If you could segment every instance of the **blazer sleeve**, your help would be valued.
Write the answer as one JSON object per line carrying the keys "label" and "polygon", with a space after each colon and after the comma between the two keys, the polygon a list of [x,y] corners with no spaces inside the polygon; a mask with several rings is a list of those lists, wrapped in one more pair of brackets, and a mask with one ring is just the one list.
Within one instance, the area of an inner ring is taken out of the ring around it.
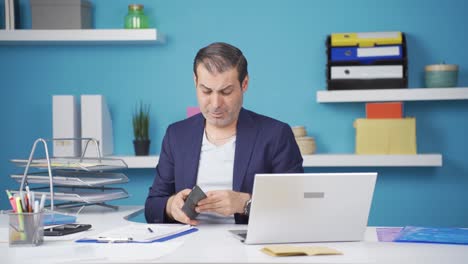
{"label": "blazer sleeve", "polygon": [[281,127],[280,132],[272,159],[272,173],[304,173],[303,164],[303,159],[293,133],[289,125],[285,124]]}
{"label": "blazer sleeve", "polygon": [[168,219],[165,212],[167,201],[175,192],[175,182],[174,159],[171,150],[172,146],[170,138],[170,126],[167,130],[162,143],[162,147],[158,164],[156,168],[156,175],[152,185],[149,189],[149,193],[145,203],[145,218],[148,223],[156,223],[175,222],[171,219]]}

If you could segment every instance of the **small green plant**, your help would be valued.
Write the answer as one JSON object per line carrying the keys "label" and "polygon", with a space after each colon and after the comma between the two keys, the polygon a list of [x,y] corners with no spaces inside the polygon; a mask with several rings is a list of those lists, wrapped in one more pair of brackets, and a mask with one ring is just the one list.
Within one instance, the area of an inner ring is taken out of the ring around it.
{"label": "small green plant", "polygon": [[141,102],[140,101],[139,108],[137,104],[135,111],[133,115],[133,123],[134,139],[137,140],[149,140],[149,119],[150,105],[146,105]]}

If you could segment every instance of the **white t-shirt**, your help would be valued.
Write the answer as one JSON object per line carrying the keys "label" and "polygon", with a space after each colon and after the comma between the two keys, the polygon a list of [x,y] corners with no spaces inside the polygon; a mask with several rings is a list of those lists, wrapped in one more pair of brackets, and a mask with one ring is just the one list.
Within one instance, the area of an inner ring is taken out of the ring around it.
{"label": "white t-shirt", "polygon": [[[197,184],[204,192],[215,190],[232,190],[235,147],[236,137],[234,136],[223,145],[217,146],[208,141],[205,131],[203,138],[198,169]],[[234,219],[232,216],[226,217],[212,213],[202,213],[197,218],[198,221],[213,223],[234,223]]]}

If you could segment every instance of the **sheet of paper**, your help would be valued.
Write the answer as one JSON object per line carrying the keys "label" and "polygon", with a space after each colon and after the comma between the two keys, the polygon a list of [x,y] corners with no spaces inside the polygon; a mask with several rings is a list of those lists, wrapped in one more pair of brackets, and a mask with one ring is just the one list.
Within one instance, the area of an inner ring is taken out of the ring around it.
{"label": "sheet of paper", "polygon": [[389,228],[376,228],[377,235],[378,239],[378,241],[383,242],[393,242],[400,232],[402,228],[400,227],[393,227]]}
{"label": "sheet of paper", "polygon": [[142,242],[150,242],[155,240],[161,238],[182,232],[192,228],[190,225],[170,224],[137,224],[135,223],[115,229],[107,231],[91,237],[85,237],[90,239],[105,238],[132,238],[133,241]]}
{"label": "sheet of paper", "polygon": [[148,263],[153,262],[159,258],[172,253],[183,244],[183,241],[170,241],[163,243],[139,244],[130,244],[126,243],[120,244],[99,244],[95,243],[89,244],[79,244],[75,243],[74,246],[60,244],[53,244],[46,242],[48,247],[52,246],[56,249],[53,255],[48,251],[40,250],[44,246],[34,247],[26,247],[10,248],[7,252],[7,256],[2,256],[6,262],[4,263],[9,263],[16,259],[18,255],[22,255],[24,263],[36,263],[37,259],[42,259],[47,258],[47,263],[124,263]]}
{"label": "sheet of paper", "polygon": [[8,243],[9,239],[9,237],[8,228],[0,228],[0,243]]}
{"label": "sheet of paper", "polygon": [[109,244],[97,248],[96,253],[99,256],[106,256],[106,259],[96,260],[84,261],[81,263],[124,263],[147,262],[153,262],[159,258],[166,255],[170,254],[184,243],[180,241],[178,242],[152,243],[153,244],[129,244],[122,250],[117,250]]}

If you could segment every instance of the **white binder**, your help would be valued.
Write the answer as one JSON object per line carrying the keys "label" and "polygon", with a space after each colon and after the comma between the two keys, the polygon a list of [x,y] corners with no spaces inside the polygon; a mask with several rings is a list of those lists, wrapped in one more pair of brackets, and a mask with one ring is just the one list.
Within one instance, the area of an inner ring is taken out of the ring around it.
{"label": "white binder", "polygon": [[[113,154],[113,136],[111,116],[105,99],[102,95],[81,95],[81,136],[84,138],[95,138],[99,143],[101,154],[105,156]],[[90,142],[86,150],[85,157],[98,157],[98,153],[94,144]],[[82,141],[82,150],[83,152],[87,141]]]}
{"label": "white binder", "polygon": [[10,23],[9,28],[10,30],[14,30],[15,28],[15,8],[19,8],[17,7],[15,7],[15,0],[9,0],[9,20],[10,18],[9,25]]}
{"label": "white binder", "polygon": [[357,48],[357,56],[358,58],[367,57],[373,57],[394,56],[401,56],[400,47],[398,46],[384,46],[386,47],[381,47],[361,48]]}
{"label": "white binder", "polygon": [[381,79],[390,78],[388,79],[397,78],[403,78],[403,65],[392,65],[388,66],[386,65],[384,66],[331,66],[331,79]]}
{"label": "white binder", "polygon": [[5,29],[8,30],[10,29],[10,0],[4,0],[5,6],[4,5],[5,13],[4,11],[5,15]]}
{"label": "white binder", "polygon": [[[79,138],[81,135],[81,131],[80,112],[76,101],[74,95],[54,95],[53,98],[52,108],[53,114],[53,138]],[[76,157],[81,155],[81,141],[73,140],[57,140],[53,142],[53,156],[58,157]]]}

